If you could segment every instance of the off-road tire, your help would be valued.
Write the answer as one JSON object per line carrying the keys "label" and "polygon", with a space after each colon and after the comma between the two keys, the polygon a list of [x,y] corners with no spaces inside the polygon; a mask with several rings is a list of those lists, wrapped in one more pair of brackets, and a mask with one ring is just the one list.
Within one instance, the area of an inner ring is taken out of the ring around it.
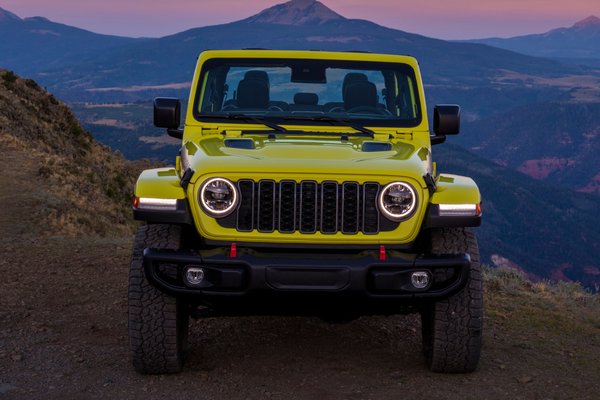
{"label": "off-road tire", "polygon": [[468,253],[471,258],[471,265],[467,284],[461,291],[444,300],[425,306],[421,311],[423,342],[423,349],[427,365],[432,372],[461,373],[471,372],[476,369],[480,356],[482,341],[483,317],[483,291],[479,251],[476,236],[470,231],[463,228],[447,228],[431,231],[429,250],[432,254],[455,254]]}
{"label": "off-road tire", "polygon": [[133,365],[138,372],[144,374],[159,374],[180,372],[183,364],[184,350],[187,345],[187,337],[189,318],[189,313],[185,303],[158,290],[148,282],[145,276],[143,266],[143,250],[147,248],[172,249],[179,249],[181,241],[181,227],[173,225],[162,225],[154,224],[140,227],[135,238],[129,276],[128,301],[129,339]]}

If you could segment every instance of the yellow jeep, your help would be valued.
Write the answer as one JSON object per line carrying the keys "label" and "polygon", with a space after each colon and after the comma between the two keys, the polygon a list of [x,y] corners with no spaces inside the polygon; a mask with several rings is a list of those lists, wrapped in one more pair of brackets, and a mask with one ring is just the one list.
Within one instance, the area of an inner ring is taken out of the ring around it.
{"label": "yellow jeep", "polygon": [[350,320],[362,315],[393,314],[417,312],[422,316],[423,348],[429,369],[440,372],[467,372],[476,369],[480,354],[483,310],[481,272],[476,238],[468,228],[481,225],[481,198],[477,186],[470,178],[437,172],[430,148],[460,130],[460,108],[454,104],[434,107],[432,128],[427,117],[425,96],[417,60],[407,56],[346,52],[248,50],[204,51],[198,59],[184,122],[180,129],[181,102],[173,98],[154,99],[154,124],[183,141],[174,167],[145,170],[136,183],[133,210],[135,218],[145,222],[135,238],[129,283],[129,333],[133,364],[140,373],[169,373],[181,371],[189,317],[248,315],[314,315],[331,320]]}

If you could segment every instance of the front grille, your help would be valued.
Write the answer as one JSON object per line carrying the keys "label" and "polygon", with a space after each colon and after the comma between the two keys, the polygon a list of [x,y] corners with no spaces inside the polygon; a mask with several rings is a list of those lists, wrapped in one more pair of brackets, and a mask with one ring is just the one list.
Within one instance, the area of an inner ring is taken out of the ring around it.
{"label": "front grille", "polygon": [[380,218],[376,204],[380,185],[376,183],[366,183],[362,185],[355,182],[325,182],[303,181],[299,183],[288,180],[277,182],[270,180],[263,180],[256,182],[249,180],[241,180],[237,183],[240,194],[240,204],[237,211],[236,224],[237,230],[247,232],[251,231],[288,233],[299,232],[306,234],[315,233],[334,234],[338,232],[345,234],[356,234],[360,232],[367,234],[377,234],[380,229]]}

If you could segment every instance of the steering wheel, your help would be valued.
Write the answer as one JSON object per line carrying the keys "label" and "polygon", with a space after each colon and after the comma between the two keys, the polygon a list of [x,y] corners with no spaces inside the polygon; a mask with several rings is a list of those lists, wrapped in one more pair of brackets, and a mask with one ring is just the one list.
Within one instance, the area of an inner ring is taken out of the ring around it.
{"label": "steering wheel", "polygon": [[281,107],[274,105],[272,105],[268,107],[268,111],[277,111],[282,112],[284,111]]}
{"label": "steering wheel", "polygon": [[239,109],[240,108],[232,104],[229,104],[225,106],[220,110],[223,111],[230,111]]}

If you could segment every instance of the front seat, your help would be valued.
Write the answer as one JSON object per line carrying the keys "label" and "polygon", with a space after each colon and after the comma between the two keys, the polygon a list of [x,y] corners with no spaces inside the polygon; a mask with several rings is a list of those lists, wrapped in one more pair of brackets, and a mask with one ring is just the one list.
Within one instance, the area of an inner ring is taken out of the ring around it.
{"label": "front seat", "polygon": [[346,87],[344,99],[344,108],[348,111],[360,112],[364,111],[368,112],[370,111],[379,113],[377,108],[378,104],[378,98],[376,86],[372,82],[366,81],[358,81],[350,84]]}
{"label": "front seat", "polygon": [[346,94],[348,86],[354,83],[359,82],[368,81],[367,76],[363,73],[355,73],[347,73],[344,77],[342,85],[342,102],[329,102],[324,104],[323,108],[325,112],[338,111],[343,111],[344,107],[344,103],[346,99]]}
{"label": "front seat", "polygon": [[263,71],[247,71],[244,78],[238,83],[236,103],[237,107],[247,109],[268,109],[270,100],[268,75]]}

